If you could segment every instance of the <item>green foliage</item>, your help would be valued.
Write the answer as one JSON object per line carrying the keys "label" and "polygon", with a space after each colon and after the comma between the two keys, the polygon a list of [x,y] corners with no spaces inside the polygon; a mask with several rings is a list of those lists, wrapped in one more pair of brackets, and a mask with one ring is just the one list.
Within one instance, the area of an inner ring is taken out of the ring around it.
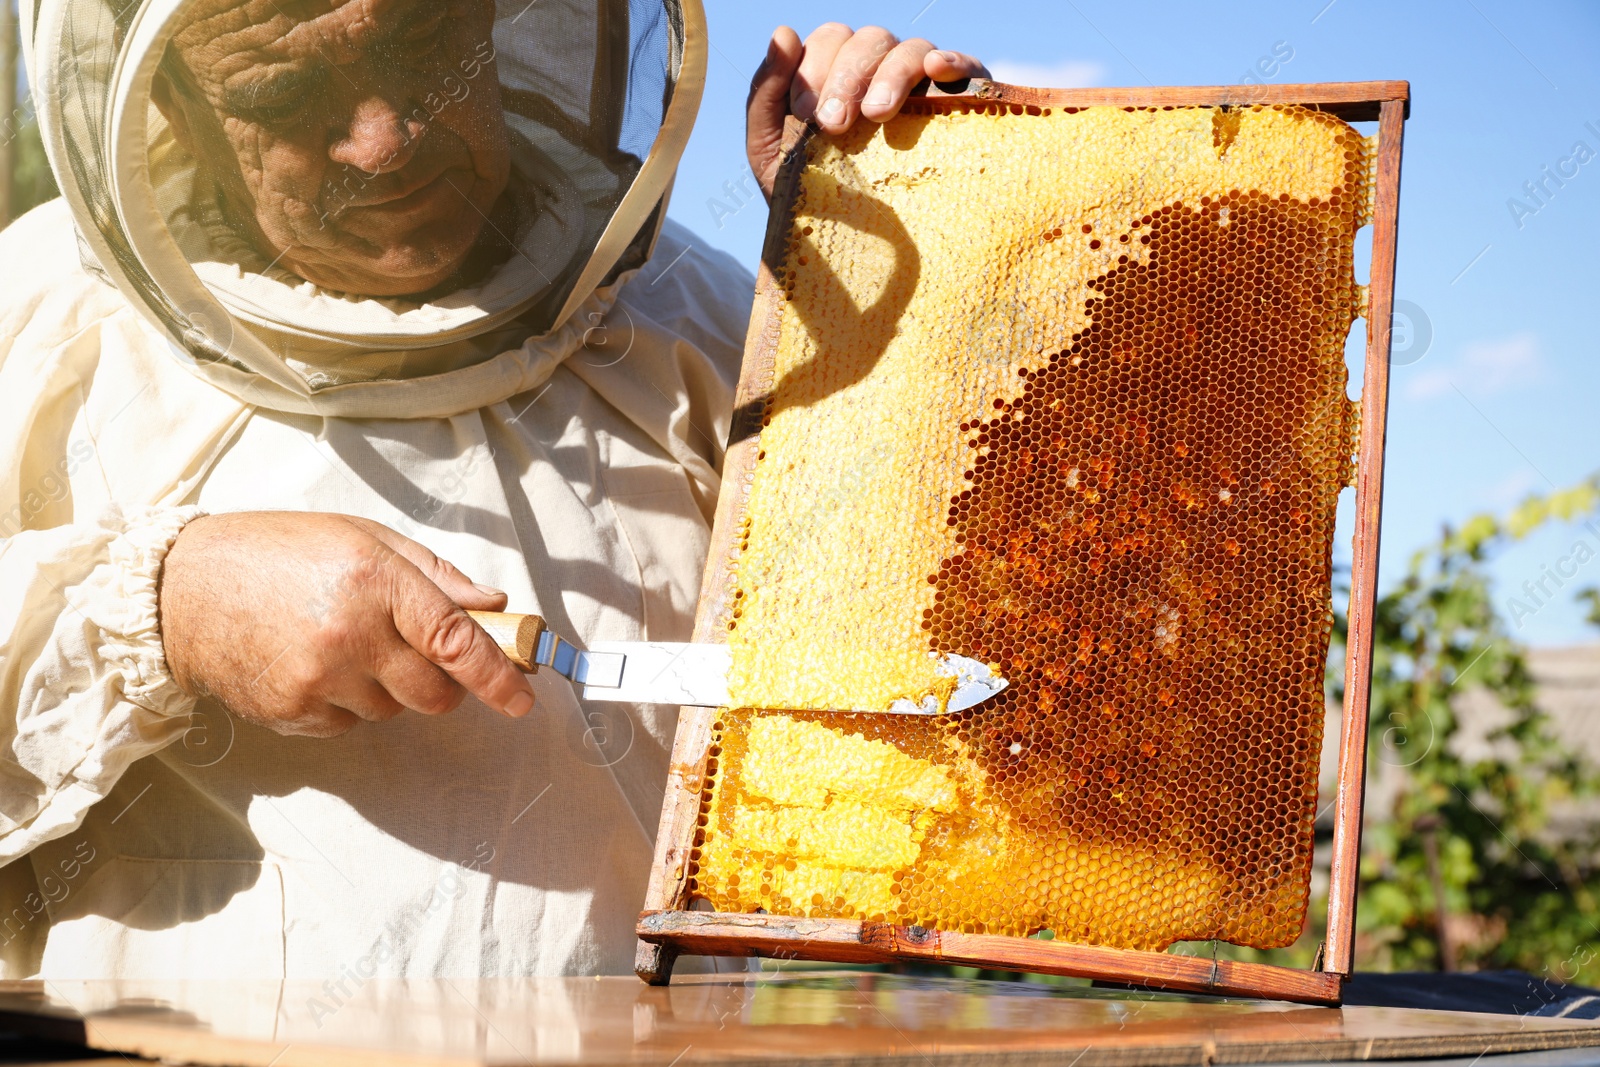
{"label": "green foliage", "polygon": [[[16,112],[0,116],[0,138],[11,148],[12,218],[18,217],[32,208],[59,195],[56,184],[48,165],[31,99],[22,99]],[[9,26],[13,35],[11,46],[20,54],[16,0],[2,0],[9,10]],[[26,93],[27,86],[20,76],[20,71],[10,71],[11,76],[17,77],[19,96]],[[11,221],[0,217],[0,227]]]}
{"label": "green foliage", "polygon": [[34,207],[59,195],[57,187],[43,148],[38,124],[30,114],[18,132],[14,143],[13,170],[14,210],[18,217]]}
{"label": "green foliage", "polygon": [[[1556,741],[1536,700],[1523,651],[1510,636],[1492,601],[1483,563],[1495,550],[1553,521],[1572,521],[1600,507],[1599,475],[1567,490],[1529,499],[1503,519],[1482,515],[1445,534],[1438,545],[1416,555],[1404,580],[1380,600],[1376,614],[1371,735],[1374,776],[1398,780],[1391,811],[1371,813],[1364,841],[1359,912],[1359,963],[1375,969],[1419,969],[1441,965],[1441,939],[1449,939],[1461,967],[1516,967],[1569,980],[1600,981],[1600,908],[1595,907],[1597,839],[1564,841],[1548,831],[1551,808],[1563,802],[1600,794],[1596,770]],[[1476,686],[1504,708],[1504,719],[1471,757],[1459,745],[1461,696]]]}
{"label": "green foliage", "polygon": [[1590,607],[1585,618],[1589,623],[1600,626],[1600,588],[1588,587],[1578,591],[1575,595],[1576,599],[1587,602]]}

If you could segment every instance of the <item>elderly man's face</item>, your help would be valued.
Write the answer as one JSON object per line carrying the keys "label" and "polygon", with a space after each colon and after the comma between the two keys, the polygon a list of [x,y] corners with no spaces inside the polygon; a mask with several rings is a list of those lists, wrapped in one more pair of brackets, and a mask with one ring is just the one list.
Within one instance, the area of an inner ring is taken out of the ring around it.
{"label": "elderly man's face", "polygon": [[326,288],[379,296],[415,294],[439,285],[461,266],[509,177],[509,146],[493,59],[493,0],[203,0],[197,14],[175,37],[155,90],[155,100],[220,189],[231,221],[247,231],[263,255]]}

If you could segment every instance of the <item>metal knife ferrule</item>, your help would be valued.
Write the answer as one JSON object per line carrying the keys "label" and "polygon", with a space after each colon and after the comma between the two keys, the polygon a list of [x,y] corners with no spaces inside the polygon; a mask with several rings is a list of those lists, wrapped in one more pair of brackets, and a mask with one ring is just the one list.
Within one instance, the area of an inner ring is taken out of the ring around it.
{"label": "metal knife ferrule", "polygon": [[595,652],[581,650],[546,628],[540,635],[532,658],[534,663],[547,667],[577,684],[614,688],[620,684],[625,656],[619,653]]}

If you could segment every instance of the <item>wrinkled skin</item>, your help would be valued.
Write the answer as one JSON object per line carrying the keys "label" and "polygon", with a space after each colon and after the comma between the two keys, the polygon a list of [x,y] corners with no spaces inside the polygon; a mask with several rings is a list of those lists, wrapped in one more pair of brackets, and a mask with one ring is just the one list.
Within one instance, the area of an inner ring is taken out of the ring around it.
{"label": "wrinkled skin", "polygon": [[483,230],[510,174],[510,145],[500,103],[491,36],[493,0],[213,0],[173,37],[153,94],[179,139],[201,159],[222,195],[226,215],[270,259],[327,289],[380,296],[421,293],[444,282],[459,268]]}

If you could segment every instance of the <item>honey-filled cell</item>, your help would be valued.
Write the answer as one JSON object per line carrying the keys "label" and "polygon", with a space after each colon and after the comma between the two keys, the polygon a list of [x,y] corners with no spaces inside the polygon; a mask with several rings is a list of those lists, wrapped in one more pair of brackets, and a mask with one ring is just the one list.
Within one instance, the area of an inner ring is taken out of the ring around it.
{"label": "honey-filled cell", "polygon": [[[1348,399],[1343,345],[1360,300],[1352,265],[1355,232],[1369,217],[1369,145],[1341,119],[1299,107],[1018,109],[915,100],[893,121],[807,141],[789,226],[752,477],[724,490],[738,494],[729,557],[711,562],[727,586],[716,625],[732,646],[731,709],[720,712],[703,797],[704,825],[688,871],[693,893],[719,911],[868,920],[1146,949],[1210,937],[1262,949],[1289,944],[1301,933],[1308,901],[1331,604],[1331,552],[1338,495],[1351,479],[1356,407]],[[962,713],[922,716],[845,714],[948,693],[935,653],[981,659],[1010,682],[998,697]]]}

